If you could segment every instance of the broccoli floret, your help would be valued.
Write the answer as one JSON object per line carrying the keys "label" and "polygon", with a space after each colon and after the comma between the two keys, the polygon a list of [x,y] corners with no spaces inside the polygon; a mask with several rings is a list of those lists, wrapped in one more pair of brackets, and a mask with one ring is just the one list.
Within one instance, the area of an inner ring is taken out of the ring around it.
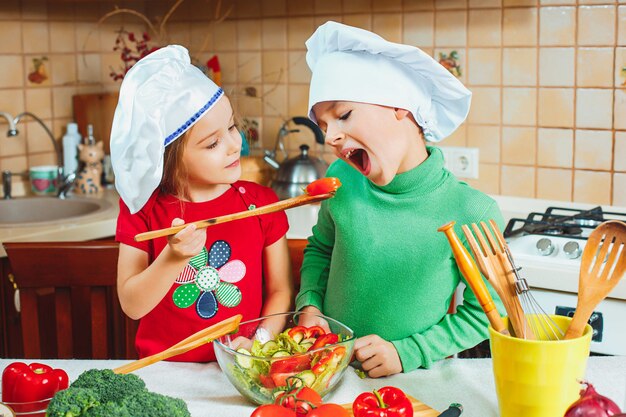
{"label": "broccoli floret", "polygon": [[133,417],[143,416],[146,417],[191,417],[186,404],[183,400],[147,391],[137,395],[127,397],[122,403]]}
{"label": "broccoli floret", "polygon": [[138,417],[131,415],[124,405],[112,402],[109,402],[93,408],[88,409],[81,417]]}
{"label": "broccoli floret", "polygon": [[125,397],[135,395],[141,392],[147,391],[144,381],[137,376],[132,374],[117,374],[109,369],[93,369],[83,372],[71,385],[71,387],[80,388],[88,388],[94,390],[102,404],[113,402],[120,403]]}
{"label": "broccoli floret", "polygon": [[100,404],[96,392],[90,389],[82,388],[68,388],[68,389],[57,392],[48,405],[46,415],[48,417],[76,417],[83,416],[86,411]]}

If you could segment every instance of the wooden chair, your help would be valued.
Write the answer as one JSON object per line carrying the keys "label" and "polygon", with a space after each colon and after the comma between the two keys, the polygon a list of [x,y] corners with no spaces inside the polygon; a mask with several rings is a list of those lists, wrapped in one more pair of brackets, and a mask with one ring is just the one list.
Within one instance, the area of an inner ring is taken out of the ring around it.
{"label": "wooden chair", "polygon": [[302,265],[303,259],[303,252],[308,242],[306,239],[289,239],[288,242],[289,249],[292,267],[292,271],[295,289],[297,293],[299,289],[300,285],[300,269]]}
{"label": "wooden chair", "polygon": [[121,309],[116,290],[118,243],[109,241],[91,241],[87,242],[68,242],[4,243],[16,284],[19,290],[21,307],[20,318],[25,358],[41,358],[120,359],[135,358],[134,339],[137,323],[126,316]]}

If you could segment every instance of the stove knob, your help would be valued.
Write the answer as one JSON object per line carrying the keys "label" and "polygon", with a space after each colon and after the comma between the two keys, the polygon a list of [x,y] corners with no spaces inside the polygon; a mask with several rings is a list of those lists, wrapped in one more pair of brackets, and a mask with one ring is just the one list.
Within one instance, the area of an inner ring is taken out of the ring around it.
{"label": "stove knob", "polygon": [[572,259],[574,259],[579,258],[582,252],[578,243],[578,242],[573,241],[569,241],[563,246],[563,250],[567,258]]}
{"label": "stove knob", "polygon": [[536,242],[536,247],[540,255],[544,256],[548,256],[552,254],[554,250],[554,246],[549,238],[543,238]]}

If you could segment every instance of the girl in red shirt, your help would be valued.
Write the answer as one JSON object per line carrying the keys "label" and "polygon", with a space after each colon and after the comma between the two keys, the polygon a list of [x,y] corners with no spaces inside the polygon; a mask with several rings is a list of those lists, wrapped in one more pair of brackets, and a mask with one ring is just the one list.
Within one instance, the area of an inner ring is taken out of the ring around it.
{"label": "girl in red shirt", "polygon": [[[187,49],[172,45],[160,49],[139,61],[126,75],[122,84],[111,133],[111,155],[116,178],[116,187],[121,196],[116,238],[120,243],[118,271],[118,294],[123,311],[133,319],[140,319],[136,340],[138,355],[144,357],[162,351],[198,331],[235,314],[242,314],[244,320],[291,310],[293,291],[289,254],[285,234],[289,226],[284,212],[243,219],[198,230],[192,224],[171,237],[135,243],[134,236],[138,233],[210,218],[269,204],[278,200],[272,189],[241,180],[240,155],[242,140],[234,122],[234,114],[230,102],[221,89],[191,64]],[[171,359],[178,361],[211,361],[216,358],[210,344]]]}

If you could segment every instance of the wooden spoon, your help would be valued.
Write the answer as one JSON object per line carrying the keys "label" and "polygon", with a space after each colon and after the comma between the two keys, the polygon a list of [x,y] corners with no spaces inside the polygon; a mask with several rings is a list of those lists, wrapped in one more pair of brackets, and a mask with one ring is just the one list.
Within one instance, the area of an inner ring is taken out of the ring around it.
{"label": "wooden spoon", "polygon": [[158,353],[132,362],[112,370],[118,374],[126,374],[168,358],[182,354],[203,345],[211,342],[217,338],[233,332],[237,329],[243,316],[239,314],[219,322],[192,335],[178,343],[163,351]]}
{"label": "wooden spoon", "polygon": [[277,202],[253,209],[199,221],[187,223],[182,225],[141,233],[137,234],[134,239],[138,242],[171,235],[176,234],[190,224],[195,224],[198,229],[204,228],[218,224],[249,217],[261,215],[288,209],[321,201],[334,196],[335,192],[325,193],[326,194],[312,195],[304,194],[299,196]]}
{"label": "wooden spoon", "polygon": [[603,223],[593,230],[589,236],[582,255],[577,306],[572,320],[564,338],[569,339],[580,337],[594,309],[612,290],[621,279],[626,271],[626,223],[614,219]]}

